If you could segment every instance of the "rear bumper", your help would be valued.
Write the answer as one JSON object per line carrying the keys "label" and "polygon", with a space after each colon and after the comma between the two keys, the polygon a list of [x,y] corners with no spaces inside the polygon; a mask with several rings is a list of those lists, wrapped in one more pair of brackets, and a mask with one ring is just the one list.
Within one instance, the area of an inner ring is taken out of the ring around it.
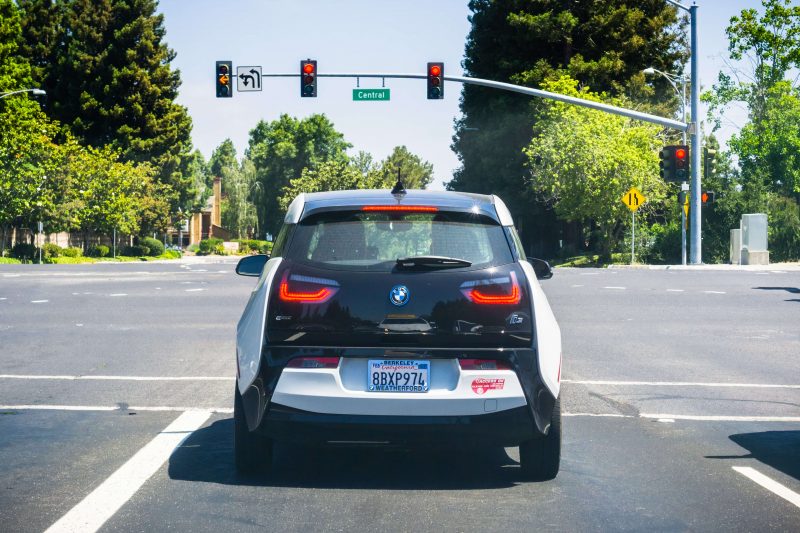
{"label": "rear bumper", "polygon": [[272,403],[257,431],[275,440],[315,445],[330,444],[373,444],[407,446],[421,445],[428,446],[515,446],[538,435],[527,407],[520,407],[494,413],[472,416],[386,416],[326,414],[303,411]]}

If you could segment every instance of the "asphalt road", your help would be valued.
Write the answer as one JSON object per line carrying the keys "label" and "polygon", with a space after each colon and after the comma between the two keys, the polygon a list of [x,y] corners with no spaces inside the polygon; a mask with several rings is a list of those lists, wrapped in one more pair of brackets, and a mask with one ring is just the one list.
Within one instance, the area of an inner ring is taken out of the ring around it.
{"label": "asphalt road", "polygon": [[800,271],[727,271],[559,269],[543,286],[561,326],[564,344],[564,444],[561,474],[551,483],[523,482],[518,475],[517,449],[473,451],[390,450],[370,448],[309,449],[278,446],[275,472],[269,477],[241,477],[234,472],[232,458],[232,402],[235,325],[255,280],[233,275],[233,259],[213,259],[194,263],[0,266],[0,530],[19,532],[52,530],[107,531],[408,531],[636,530],[659,531],[800,531]]}

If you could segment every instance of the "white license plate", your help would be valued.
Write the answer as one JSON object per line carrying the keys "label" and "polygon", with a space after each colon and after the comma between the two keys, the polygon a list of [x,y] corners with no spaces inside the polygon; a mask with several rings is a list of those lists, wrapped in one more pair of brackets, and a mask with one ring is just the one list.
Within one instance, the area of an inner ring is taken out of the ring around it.
{"label": "white license plate", "polygon": [[430,362],[419,360],[369,360],[367,380],[369,392],[427,392],[429,388],[429,376]]}

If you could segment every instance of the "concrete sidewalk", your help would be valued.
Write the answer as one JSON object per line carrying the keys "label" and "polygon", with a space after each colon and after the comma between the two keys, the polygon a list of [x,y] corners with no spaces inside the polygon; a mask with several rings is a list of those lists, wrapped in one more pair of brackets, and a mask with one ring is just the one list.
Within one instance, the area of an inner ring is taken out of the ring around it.
{"label": "concrete sidewalk", "polygon": [[721,264],[681,265],[649,265],[645,264],[623,265],[616,264],[607,266],[610,269],[634,269],[657,270],[688,270],[737,271],[775,271],[800,272],[800,263],[774,263],[767,265],[743,265]]}

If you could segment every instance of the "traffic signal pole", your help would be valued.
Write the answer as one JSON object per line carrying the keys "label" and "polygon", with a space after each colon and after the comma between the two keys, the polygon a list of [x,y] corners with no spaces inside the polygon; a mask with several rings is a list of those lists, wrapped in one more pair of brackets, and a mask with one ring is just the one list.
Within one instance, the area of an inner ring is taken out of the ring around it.
{"label": "traffic signal pole", "polygon": [[688,10],[690,14],[691,38],[691,126],[689,130],[691,137],[691,195],[690,218],[691,236],[690,259],[691,264],[702,264],[701,218],[701,166],[700,162],[701,144],[699,122],[699,93],[700,83],[699,79],[697,11],[698,7],[695,3]]}

